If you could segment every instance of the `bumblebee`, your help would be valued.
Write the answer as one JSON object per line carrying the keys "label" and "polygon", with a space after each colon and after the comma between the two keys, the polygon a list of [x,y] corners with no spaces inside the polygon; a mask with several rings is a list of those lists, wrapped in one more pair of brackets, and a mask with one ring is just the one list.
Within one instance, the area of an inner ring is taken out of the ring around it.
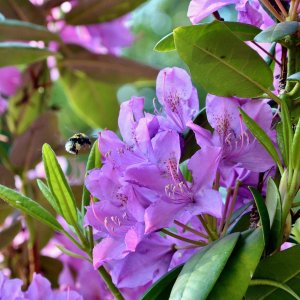
{"label": "bumblebee", "polygon": [[65,145],[65,150],[70,153],[72,154],[76,154],[77,155],[82,148],[90,147],[91,146],[91,142],[88,136],[82,133],[77,133],[68,139],[68,140]]}

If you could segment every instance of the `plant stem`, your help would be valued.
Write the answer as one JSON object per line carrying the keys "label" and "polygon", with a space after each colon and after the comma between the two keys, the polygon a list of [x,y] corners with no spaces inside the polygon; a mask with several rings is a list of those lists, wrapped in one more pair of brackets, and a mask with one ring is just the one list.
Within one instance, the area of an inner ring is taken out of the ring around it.
{"label": "plant stem", "polygon": [[281,0],[275,0],[276,3],[278,7],[282,13],[284,17],[288,17],[288,14],[284,6],[282,5]]}
{"label": "plant stem", "polygon": [[200,215],[197,216],[201,223],[204,228],[209,236],[209,238],[213,241],[218,239],[219,237],[217,233],[213,232],[206,222],[206,220]]}
{"label": "plant stem", "polygon": [[174,223],[179,226],[186,230],[187,231],[191,232],[197,235],[207,239],[208,237],[208,236],[188,226],[176,220],[174,220]]}
{"label": "plant stem", "polygon": [[98,271],[102,278],[105,282],[112,294],[114,295],[115,299],[120,300],[124,300],[123,296],[122,295],[118,289],[114,284],[112,281],[111,277],[104,267],[102,266],[98,268]]}
{"label": "plant stem", "polygon": [[272,13],[274,17],[276,17],[280,22],[284,22],[285,20],[276,10],[268,0],[260,0],[260,2],[262,2],[265,7],[271,12],[269,13]]}
{"label": "plant stem", "polygon": [[165,233],[165,234],[173,237],[182,241],[195,245],[199,246],[203,246],[208,245],[205,242],[199,241],[194,240],[183,237],[176,234],[165,229],[161,229],[161,232]]}
{"label": "plant stem", "polygon": [[232,189],[228,187],[227,192],[225,203],[224,209],[222,214],[221,223],[220,221],[219,233],[221,233],[222,229],[223,229],[227,214],[230,201],[230,198],[232,193]]}
{"label": "plant stem", "polygon": [[251,42],[266,54],[276,63],[280,66],[281,66],[281,64],[276,58],[276,57],[263,48],[263,47],[254,41],[251,41]]}

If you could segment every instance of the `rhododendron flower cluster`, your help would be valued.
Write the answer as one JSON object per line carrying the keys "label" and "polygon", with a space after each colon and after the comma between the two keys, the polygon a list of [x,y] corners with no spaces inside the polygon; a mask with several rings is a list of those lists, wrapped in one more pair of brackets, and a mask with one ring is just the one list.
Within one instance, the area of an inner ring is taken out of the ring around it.
{"label": "rhododendron flower cluster", "polygon": [[[228,99],[211,95],[206,98],[207,117],[213,132],[192,123],[199,111],[199,100],[188,73],[181,68],[164,68],[157,77],[156,88],[157,97],[162,107],[154,115],[143,111],[144,99],[140,97],[132,97],[129,101],[122,103],[119,116],[119,127],[122,139],[111,131],[105,130],[99,133],[98,143],[103,163],[100,169],[91,170],[86,179],[86,185],[92,196],[100,201],[92,201],[87,208],[86,225],[93,226],[95,237],[100,242],[94,246],[93,261],[95,269],[104,264],[109,271],[115,284],[120,288],[142,288],[154,282],[169,269],[187,260],[197,247],[205,246],[208,241],[204,233],[203,226],[198,217],[204,215],[214,216],[221,225],[221,220],[224,215],[224,200],[218,190],[221,185],[225,188],[232,187],[237,180],[257,184],[258,173],[270,170],[274,165],[270,156],[246,128],[239,113],[239,107],[245,111],[266,130],[270,137],[274,139],[274,132],[271,128],[272,112],[266,101],[234,98]],[[194,131],[197,142],[201,148],[186,163],[192,179],[182,169],[181,158],[185,148],[184,134],[189,128]],[[182,230],[186,223],[200,233],[201,237],[194,233]],[[141,268],[142,273],[133,271]],[[185,239],[175,239],[179,235]],[[214,186],[218,180],[218,187]]]}

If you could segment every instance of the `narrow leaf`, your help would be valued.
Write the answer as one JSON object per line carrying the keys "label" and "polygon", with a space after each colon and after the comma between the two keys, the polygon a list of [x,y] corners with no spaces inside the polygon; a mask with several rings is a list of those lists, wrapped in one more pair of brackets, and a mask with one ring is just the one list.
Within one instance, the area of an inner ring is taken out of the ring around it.
{"label": "narrow leaf", "polygon": [[263,233],[265,245],[268,245],[270,230],[270,221],[267,208],[264,202],[264,200],[260,193],[255,189],[251,187],[249,187],[250,190],[254,198],[255,202],[260,218],[260,222],[263,229]]}
{"label": "narrow leaf", "polygon": [[56,198],[56,202],[62,215],[69,225],[76,227],[77,223],[77,213],[75,201],[74,196],[70,187],[57,160],[56,156],[54,152],[48,144],[44,144],[42,150],[43,160],[45,168],[48,185],[51,191],[52,195]]}
{"label": "narrow leaf", "polygon": [[15,208],[31,216],[41,222],[47,225],[53,229],[60,232],[64,230],[62,227],[54,217],[39,204],[31,199],[11,189],[4,186],[0,185],[0,198],[8,203]]}
{"label": "narrow leaf", "polygon": [[292,158],[293,168],[298,171],[300,170],[300,154],[299,156],[300,150],[300,117],[299,119],[296,128],[292,143]]}
{"label": "narrow leaf", "polygon": [[171,293],[170,300],[191,300],[206,299],[216,283],[235,247],[240,235],[239,233],[234,233],[223,238],[214,243],[192,257],[184,266],[176,281]]}
{"label": "narrow leaf", "polygon": [[86,257],[81,255],[67,249],[65,247],[61,245],[56,244],[56,247],[62,252],[67,255],[71,257],[73,257],[83,260],[87,260],[85,261],[92,262]]}
{"label": "narrow leaf", "polygon": [[41,48],[35,47],[25,43],[15,42],[0,42],[0,67],[12,65],[20,65],[29,64],[38,61],[43,60],[49,56],[55,56],[58,54],[46,48]]}
{"label": "narrow leaf", "polygon": [[252,119],[241,109],[240,108],[240,112],[242,116],[244,122],[250,131],[257,139],[262,145],[270,155],[276,163],[281,173],[283,173],[283,171],[281,163],[280,158],[274,145],[269,137],[259,125]]}

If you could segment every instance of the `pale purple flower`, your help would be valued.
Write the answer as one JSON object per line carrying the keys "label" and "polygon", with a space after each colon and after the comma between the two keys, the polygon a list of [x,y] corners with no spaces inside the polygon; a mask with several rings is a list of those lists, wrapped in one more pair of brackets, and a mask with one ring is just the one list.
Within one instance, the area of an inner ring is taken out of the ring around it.
{"label": "pale purple flower", "polygon": [[166,119],[162,118],[159,118],[161,129],[172,129],[182,133],[186,130],[187,126],[186,127],[187,122],[193,119],[199,110],[199,101],[196,88],[193,87],[191,79],[187,72],[183,69],[175,67],[171,68],[165,68],[159,72],[156,82],[156,93],[159,101],[163,108]]}
{"label": "pale purple flower", "polygon": [[6,277],[3,273],[4,272],[0,272],[0,296],[1,300],[12,300],[23,299],[23,293],[21,289],[21,288],[23,284],[22,280],[18,279],[10,279]]}

